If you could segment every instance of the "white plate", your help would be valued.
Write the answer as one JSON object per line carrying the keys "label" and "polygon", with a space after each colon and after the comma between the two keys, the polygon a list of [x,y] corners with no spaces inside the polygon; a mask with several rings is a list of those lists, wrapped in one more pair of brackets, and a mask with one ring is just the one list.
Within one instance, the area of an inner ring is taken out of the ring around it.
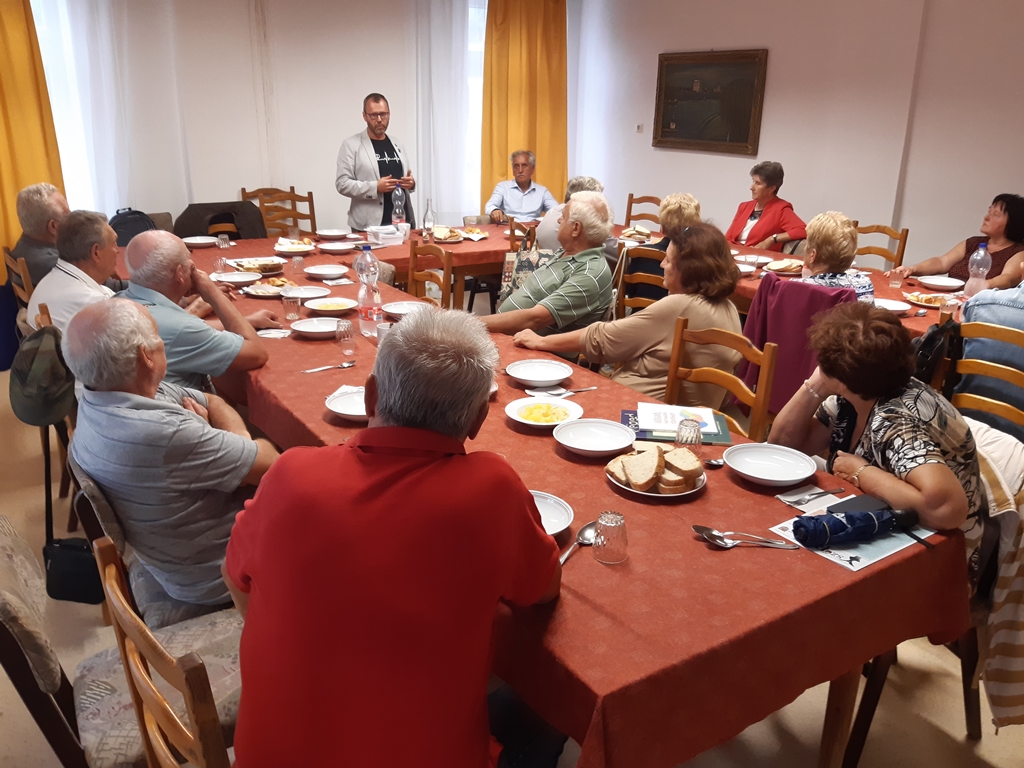
{"label": "white plate", "polygon": [[[774,258],[767,256],[743,255],[739,254],[734,256],[734,260],[740,263],[751,263],[755,258],[757,266],[763,266],[775,260]],[[734,255],[738,252],[733,251]]]}
{"label": "white plate", "polygon": [[739,251],[738,251],[734,249],[730,249],[731,254],[734,256],[739,255]]}
{"label": "white plate", "polygon": [[761,443],[753,443],[732,446],[722,454],[726,464],[743,477],[757,484],[776,487],[791,486],[804,481],[814,475],[817,467],[812,458],[798,451],[784,446]]}
{"label": "white plate", "polygon": [[181,239],[190,249],[207,248],[215,246],[218,242],[218,238],[210,236],[194,236]]}
{"label": "white plate", "polygon": [[343,265],[329,264],[323,264],[321,265],[315,265],[304,268],[303,272],[311,278],[324,280],[329,279],[336,279],[341,277],[348,272],[348,267]]}
{"label": "white plate", "polygon": [[748,264],[738,264],[737,266],[741,274],[752,274],[756,271],[756,267],[752,265]]}
{"label": "white plate", "polygon": [[544,529],[550,535],[556,535],[570,526],[574,519],[574,513],[570,505],[558,497],[544,492],[530,490],[541,516]]}
{"label": "white plate", "polygon": [[913,276],[921,285],[934,290],[945,291],[954,291],[961,290],[965,285],[964,281],[946,276]]}
{"label": "white plate", "polygon": [[351,250],[355,247],[352,243],[344,242],[328,242],[324,243],[320,243],[318,247],[322,252],[333,253],[339,253]]}
{"label": "white plate", "polygon": [[361,251],[364,245],[369,245],[372,251],[380,248],[387,247],[382,244],[378,243],[371,243],[361,238],[351,244],[357,249]]}
{"label": "white plate", "polygon": [[365,410],[363,387],[356,390],[330,396],[326,401],[327,408],[333,412],[351,421],[362,423],[369,422]]}
{"label": "white plate", "polygon": [[947,301],[955,301],[957,299],[937,294],[923,294],[921,295],[933,296],[937,296],[943,300],[943,302],[939,304],[931,304],[913,299],[909,293],[904,292],[903,294],[906,301],[913,305],[930,309],[941,310],[943,305]]}
{"label": "white plate", "polygon": [[264,285],[254,285],[246,286],[240,289],[240,293],[256,298],[266,299],[271,298],[275,299],[280,297],[284,287],[262,284]]}
{"label": "white plate", "polygon": [[316,246],[308,244],[296,244],[288,246],[284,246],[274,245],[275,253],[295,255],[308,253],[313,251]]}
{"label": "white plate", "polygon": [[260,274],[251,272],[217,272],[210,274],[211,280],[236,285],[248,285],[257,281],[261,278]]}
{"label": "white plate", "polygon": [[381,307],[384,313],[400,318],[407,314],[428,310],[432,306],[427,303],[419,301],[400,301],[385,304]]}
{"label": "white plate", "polygon": [[317,237],[327,240],[340,240],[351,234],[351,230],[347,228],[343,228],[339,229],[329,229],[317,230],[316,233]]}
{"label": "white plate", "polygon": [[875,298],[874,301],[875,306],[886,309],[898,314],[902,314],[905,313],[911,309],[911,305],[903,301],[877,298]]}
{"label": "white plate", "polygon": [[702,473],[694,489],[677,493],[662,493],[647,491],[639,491],[634,489],[627,484],[620,483],[610,474],[606,472],[606,477],[616,486],[632,493],[647,497],[658,498],[676,498],[697,493],[706,485],[706,473]]}
{"label": "white plate", "polygon": [[245,259],[229,259],[225,262],[237,270],[243,271],[241,265],[244,263],[252,263],[263,264],[265,263],[278,265],[278,269],[270,272],[264,272],[260,273],[252,272],[248,274],[258,274],[262,276],[271,276],[283,273],[283,266],[288,260],[275,256],[270,257],[257,257]]}
{"label": "white plate", "polygon": [[535,388],[549,387],[557,385],[572,375],[573,370],[568,364],[554,360],[544,359],[528,359],[514,362],[506,367],[505,372],[517,381],[528,387]]}
{"label": "white plate", "polygon": [[[320,315],[338,316],[356,307],[358,303],[354,300],[337,297],[330,298],[316,298],[305,302],[304,306]],[[334,305],[336,304],[344,305],[340,308],[326,308],[326,305]]]}
{"label": "white plate", "polygon": [[295,333],[309,337],[319,339],[334,338],[338,321],[333,318],[319,317],[303,319],[291,323],[290,328]]}
{"label": "white plate", "polygon": [[553,431],[553,437],[568,450],[581,455],[597,457],[614,455],[631,446],[636,438],[635,432],[626,425],[608,420],[598,419],[579,419],[559,424]]}
{"label": "white plate", "polygon": [[282,296],[288,298],[311,299],[324,297],[330,295],[330,288],[311,286],[290,286],[282,289]]}
{"label": "white plate", "polygon": [[[506,415],[513,420],[531,427],[544,428],[551,428],[568,421],[579,419],[583,414],[583,408],[571,400],[563,398],[537,397],[528,397],[510,402],[505,408]],[[519,415],[519,411],[526,406],[545,404],[556,406],[561,406],[565,408],[567,413],[566,417],[559,422],[542,423],[526,420]]]}
{"label": "white plate", "polygon": [[[517,228],[516,232],[517,232],[516,236],[519,237],[523,237],[527,234]],[[510,229],[507,229],[503,231],[505,235],[510,235],[511,233]]]}

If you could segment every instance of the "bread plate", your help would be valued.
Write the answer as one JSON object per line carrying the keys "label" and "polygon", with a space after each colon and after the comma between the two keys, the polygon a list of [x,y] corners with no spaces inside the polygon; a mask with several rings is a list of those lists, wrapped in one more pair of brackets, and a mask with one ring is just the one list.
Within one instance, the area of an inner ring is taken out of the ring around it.
{"label": "bread plate", "polygon": [[195,249],[208,248],[216,246],[219,238],[211,236],[192,236],[181,239],[189,249]]}
{"label": "bread plate", "polygon": [[782,487],[795,485],[806,480],[816,474],[817,466],[812,458],[799,451],[784,446],[761,443],[751,443],[731,446],[722,455],[727,466],[744,478],[754,483],[772,487]]}
{"label": "bread plate", "polygon": [[568,528],[574,520],[574,513],[570,505],[559,497],[543,492],[530,490],[542,519],[542,524],[546,532],[553,536]]}
{"label": "bread plate", "polygon": [[326,403],[327,408],[336,414],[350,421],[361,423],[368,423],[368,417],[365,412],[364,395],[364,389],[361,387],[356,390],[335,394],[327,398]]}
{"label": "bread plate", "polygon": [[335,335],[338,321],[333,318],[322,317],[302,319],[291,323],[290,327],[293,332],[297,334],[316,339],[333,339]]}
{"label": "bread plate", "polygon": [[[226,260],[225,262],[240,272],[246,272],[263,276],[271,276],[283,273],[283,267],[287,260],[277,256],[271,256],[269,257],[260,257],[233,259]],[[252,269],[247,269],[246,266],[257,266],[259,271]]]}
{"label": "bread plate", "polygon": [[934,276],[914,276],[914,278],[922,285],[933,290],[944,291],[957,291],[963,289],[965,283],[961,280],[942,275]]}
{"label": "bread plate", "polygon": [[276,253],[294,255],[300,255],[312,252],[316,247],[315,245],[302,243],[294,243],[286,245],[275,244],[274,249]]}
{"label": "bread plate", "polygon": [[541,388],[555,386],[571,376],[574,370],[567,364],[556,360],[541,358],[537,359],[528,359],[516,361],[506,366],[505,370],[506,374],[525,386],[532,388]]}
{"label": "bread plate", "polygon": [[[583,408],[575,402],[564,398],[542,397],[526,397],[508,403],[505,409],[506,415],[512,420],[531,427],[540,428],[551,428],[568,421],[579,419],[583,414]],[[546,405],[556,408],[563,408],[565,413],[563,417],[550,422],[534,421],[523,417],[520,412],[530,407],[539,407]]]}
{"label": "bread plate", "polygon": [[274,286],[263,284],[258,285],[249,285],[240,289],[240,293],[256,298],[279,298],[283,290],[281,286]]}
{"label": "bread plate", "polygon": [[698,479],[695,487],[691,490],[675,493],[661,493],[635,490],[627,484],[623,484],[617,481],[611,474],[606,471],[606,477],[612,484],[631,493],[646,497],[657,498],[677,498],[687,496],[698,493],[706,484],[706,473],[702,473]]}
{"label": "bread plate", "polygon": [[[916,306],[932,309],[941,309],[944,304],[948,301],[955,301],[957,300],[946,295],[936,294],[925,294],[914,292],[916,293],[902,293],[907,302]],[[925,297],[933,301],[923,301],[918,297]]]}
{"label": "bread plate", "polygon": [[553,431],[554,439],[568,450],[583,456],[594,457],[612,456],[631,447],[636,437],[635,432],[627,426],[610,420],[598,419],[579,419],[562,422]]}

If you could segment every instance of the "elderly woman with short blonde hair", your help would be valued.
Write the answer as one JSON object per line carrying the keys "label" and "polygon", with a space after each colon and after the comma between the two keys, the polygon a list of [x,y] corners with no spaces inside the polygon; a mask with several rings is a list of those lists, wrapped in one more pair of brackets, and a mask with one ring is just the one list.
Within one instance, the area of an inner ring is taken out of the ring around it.
{"label": "elderly woman with short blonde hair", "polygon": [[[700,211],[700,204],[694,196],[688,193],[671,193],[661,200],[659,211],[660,227],[664,236],[656,243],[646,246],[666,253],[672,239],[678,239],[687,228],[701,222]],[[665,288],[647,284],[626,284],[625,289],[628,297],[644,298],[656,301],[666,296],[667,292]],[[658,263],[647,259],[638,259],[628,262],[627,274],[641,273],[664,277],[663,271]]]}
{"label": "elderly woman with short blonde hair", "polygon": [[858,234],[852,221],[840,212],[830,211],[816,215],[808,224],[804,264],[811,274],[801,281],[830,288],[852,288],[860,301],[874,301],[874,288],[869,276],[858,272],[849,273],[855,257],[858,243]]}

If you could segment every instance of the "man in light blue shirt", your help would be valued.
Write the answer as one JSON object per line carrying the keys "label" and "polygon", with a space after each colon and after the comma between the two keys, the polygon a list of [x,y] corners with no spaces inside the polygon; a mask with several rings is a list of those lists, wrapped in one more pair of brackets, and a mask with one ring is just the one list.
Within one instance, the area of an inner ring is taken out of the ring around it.
{"label": "man in light blue shirt", "polygon": [[[984,290],[973,297],[964,305],[963,322],[984,322],[1024,331],[1024,264],[1021,269],[1022,281],[1017,287],[1003,290],[994,289]],[[981,360],[1002,365],[1019,371],[1024,370],[1024,350],[1014,344],[988,339],[964,339],[963,358]],[[1024,411],[1024,390],[1000,379],[976,375],[966,375],[957,386],[955,392],[972,394],[1006,403]],[[965,409],[965,415],[987,424],[1024,442],[1024,429],[1008,420],[992,414]]]}
{"label": "man in light blue shirt", "polygon": [[546,188],[532,181],[536,165],[534,153],[528,150],[518,150],[510,156],[514,180],[499,182],[485,207],[485,214],[489,216],[492,222],[499,223],[505,221],[510,217],[520,221],[538,221],[545,213],[559,205]]}

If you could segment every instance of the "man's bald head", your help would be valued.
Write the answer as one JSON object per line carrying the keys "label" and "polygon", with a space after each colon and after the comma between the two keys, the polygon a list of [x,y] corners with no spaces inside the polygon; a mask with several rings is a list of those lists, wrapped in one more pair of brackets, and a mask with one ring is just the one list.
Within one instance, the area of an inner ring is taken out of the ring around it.
{"label": "man's bald head", "polygon": [[187,247],[181,239],[169,232],[161,230],[147,230],[135,236],[126,248],[125,258],[131,282],[156,291],[163,291],[173,282],[176,269],[180,266],[188,267],[190,263],[190,255]]}
{"label": "man's bald head", "polygon": [[91,304],[75,314],[63,335],[62,346],[65,361],[77,379],[90,389],[98,391],[131,391],[139,372],[138,365],[140,347],[152,354],[162,343],[154,319],[144,307],[128,299],[110,299]]}

